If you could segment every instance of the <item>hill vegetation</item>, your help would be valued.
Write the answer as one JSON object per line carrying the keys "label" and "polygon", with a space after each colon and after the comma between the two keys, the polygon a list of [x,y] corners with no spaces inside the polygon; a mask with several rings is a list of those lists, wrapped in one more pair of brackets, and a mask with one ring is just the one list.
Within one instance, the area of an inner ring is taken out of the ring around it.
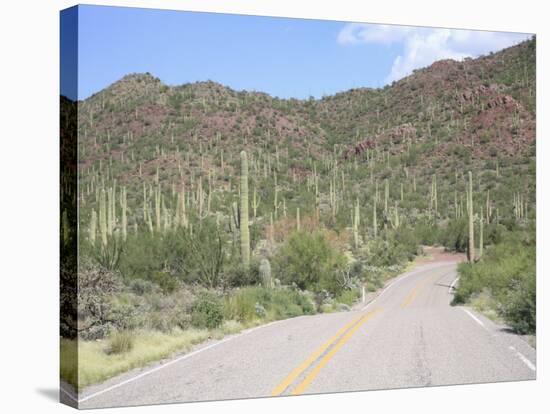
{"label": "hill vegetation", "polygon": [[[258,92],[235,91],[211,81],[169,87],[150,74],[131,74],[78,104],[78,202],[79,288],[78,321],[62,321],[62,335],[74,338],[75,329],[82,339],[100,339],[124,332],[172,332],[193,329],[216,330],[235,322],[247,327],[260,321],[346,308],[357,298],[362,285],[373,291],[422,251],[422,245],[442,245],[451,251],[468,252],[473,262],[463,265],[456,302],[467,302],[481,293],[491,295],[495,310],[521,332],[534,332],[535,114],[535,39],[478,59],[440,61],[382,89],[359,88],[314,100],[280,99]],[[473,184],[468,194],[470,171]],[[76,237],[67,231],[64,238]]]}

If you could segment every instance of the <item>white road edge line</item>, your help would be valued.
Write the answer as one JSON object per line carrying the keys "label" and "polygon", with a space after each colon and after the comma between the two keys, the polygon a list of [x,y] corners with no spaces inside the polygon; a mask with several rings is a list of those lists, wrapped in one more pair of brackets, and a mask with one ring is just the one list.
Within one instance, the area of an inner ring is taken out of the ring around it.
{"label": "white road edge line", "polygon": [[457,264],[455,263],[447,263],[443,264],[430,266],[427,266],[423,268],[418,269],[409,273],[406,273],[398,278],[392,282],[386,287],[384,289],[376,298],[360,309],[363,311],[367,309],[368,307],[372,305],[390,289],[390,288],[404,279],[417,274],[425,271],[434,270],[439,268],[448,266],[452,264]]}
{"label": "white road edge line", "polygon": [[487,329],[483,322],[478,318],[471,312],[467,309],[463,308],[460,308],[466,313],[475,321],[481,326],[485,329]]}
{"label": "white road edge line", "polygon": [[66,390],[61,386],[60,387],[60,391],[67,395],[69,398],[76,402],[79,402],[77,398],[78,397],[76,397]]}
{"label": "white road edge line", "polygon": [[78,403],[81,403],[115,389],[151,374],[176,363],[189,358],[202,352],[215,347],[221,344],[250,333],[259,329],[267,327],[285,321],[283,320],[279,320],[245,330],[239,333],[204,347],[200,348],[195,351],[185,354],[179,357],[140,374],[106,388],[98,391],[87,396],[77,400]]}
{"label": "white road edge line", "polygon": [[450,295],[451,293],[454,288],[460,277],[461,276],[457,276],[453,281],[450,286],[448,292]]}
{"label": "white road edge line", "polygon": [[536,366],[526,357],[518,351],[513,346],[509,346],[509,349],[513,351],[518,357],[527,367],[533,371],[536,371]]}

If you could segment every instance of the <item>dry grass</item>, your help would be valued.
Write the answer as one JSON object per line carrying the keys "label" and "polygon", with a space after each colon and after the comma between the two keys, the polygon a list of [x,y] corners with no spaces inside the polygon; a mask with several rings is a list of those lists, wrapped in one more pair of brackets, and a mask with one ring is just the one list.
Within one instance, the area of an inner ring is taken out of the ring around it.
{"label": "dry grass", "polygon": [[468,305],[483,314],[496,323],[502,324],[505,322],[499,316],[496,310],[497,308],[497,304],[493,297],[487,289],[485,289],[480,292],[472,296],[472,298],[468,301]]}
{"label": "dry grass", "polygon": [[[87,386],[101,382],[132,369],[145,366],[153,362],[172,356],[177,353],[189,352],[194,346],[209,339],[220,339],[227,335],[235,334],[247,328],[259,325],[261,321],[255,321],[245,324],[231,320],[223,323],[220,327],[213,330],[198,329],[174,330],[170,333],[162,333],[157,331],[115,332],[106,341],[80,341],[61,339],[61,378],[80,390]],[[117,352],[113,352],[113,346],[116,347]]]}
{"label": "dry grass", "polygon": [[187,352],[195,345],[208,339],[211,334],[206,330],[189,329],[184,331],[176,330],[169,334],[149,331],[136,332],[133,336],[133,347],[126,352],[116,353],[111,352],[111,339],[106,341],[78,341],[78,352],[74,340],[61,340],[61,377],[76,388],[81,389],[89,385],[104,381],[119,374],[130,370],[170,356],[177,352]]}

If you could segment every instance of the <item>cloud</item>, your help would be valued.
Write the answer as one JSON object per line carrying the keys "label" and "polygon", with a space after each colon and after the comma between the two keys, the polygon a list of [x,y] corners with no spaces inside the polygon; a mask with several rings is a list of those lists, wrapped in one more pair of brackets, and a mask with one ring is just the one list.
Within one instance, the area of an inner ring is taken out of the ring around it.
{"label": "cloud", "polygon": [[451,29],[429,28],[402,26],[351,23],[344,26],[338,34],[337,41],[342,45],[378,44],[388,46],[394,44],[401,45],[402,51],[394,60],[390,72],[385,79],[386,84],[411,74],[414,69],[428,66],[435,61],[443,59],[461,60],[467,57],[474,57],[511,46],[531,37],[531,35],[527,34]]}

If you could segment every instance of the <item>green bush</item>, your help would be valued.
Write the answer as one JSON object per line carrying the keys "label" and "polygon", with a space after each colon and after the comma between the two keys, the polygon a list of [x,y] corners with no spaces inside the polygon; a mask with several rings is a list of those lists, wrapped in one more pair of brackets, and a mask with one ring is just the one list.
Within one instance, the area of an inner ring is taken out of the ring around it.
{"label": "green bush", "polygon": [[161,289],[164,294],[169,294],[173,292],[178,285],[177,279],[172,275],[166,272],[162,271],[158,271],[153,273],[151,277],[152,281],[158,285]]}
{"label": "green bush", "polygon": [[205,292],[200,295],[192,307],[191,312],[191,324],[198,328],[206,328],[211,329],[219,327],[222,323],[224,318],[222,301],[219,297],[211,293]]}
{"label": "green bush", "polygon": [[247,287],[236,290],[229,294],[224,303],[224,317],[229,320],[233,319],[243,322],[247,322],[257,319],[263,319],[274,320],[307,314],[311,314],[315,313],[315,307],[311,299],[308,294],[300,291],[288,289],[271,289],[259,287]]}
{"label": "green bush", "polygon": [[137,305],[136,300],[138,299],[135,295],[128,293],[122,293],[111,299],[110,308],[107,316],[108,322],[108,326],[120,331],[135,329],[139,323],[137,317]]}
{"label": "green bush", "polygon": [[342,303],[351,306],[358,299],[359,295],[359,294],[358,290],[354,289],[350,290],[347,290],[343,291],[340,295],[336,297],[335,301],[338,303]]}
{"label": "green bush", "polygon": [[82,323],[79,334],[80,338],[89,340],[100,339],[106,336],[113,326],[113,316],[113,312],[117,312],[115,299],[122,290],[123,286],[119,274],[116,272],[107,270],[87,260],[83,260],[80,264],[78,274],[78,289],[77,294],[78,312],[78,316]]}
{"label": "green bush", "polygon": [[229,287],[238,287],[254,285],[258,284],[260,281],[258,266],[253,259],[251,265],[247,268],[243,267],[240,257],[236,257],[237,260],[227,264],[224,270],[224,282]]}
{"label": "green bush", "polygon": [[387,267],[402,264],[412,259],[418,252],[419,247],[418,240],[414,233],[410,230],[405,228],[397,231],[389,231],[385,234],[385,238],[379,238],[368,241],[368,249],[369,253],[365,260],[365,264],[369,266],[382,267]]}
{"label": "green bush", "polygon": [[524,283],[518,283],[517,287],[511,290],[508,294],[505,301],[501,305],[500,312],[511,327],[521,334],[536,333],[536,281],[535,272],[526,276]]}
{"label": "green bush", "polygon": [[468,223],[466,218],[458,220],[453,220],[448,223],[447,228],[443,231],[441,233],[440,243],[449,251],[464,252],[466,251],[468,243],[468,229],[467,227]]}
{"label": "green bush", "polygon": [[503,242],[487,248],[482,260],[475,264],[463,263],[459,265],[460,280],[453,303],[457,304],[467,303],[477,294],[485,290],[489,291],[494,301],[497,313],[514,329],[520,333],[534,333],[536,329],[536,281],[535,272],[536,262],[535,258],[536,252],[534,241],[528,232],[521,234],[516,233],[503,235]]}
{"label": "green bush", "polygon": [[318,291],[325,289],[334,294],[338,294],[343,288],[338,277],[339,273],[345,266],[346,258],[334,248],[330,244],[323,232],[319,231],[313,233],[302,231],[293,233],[288,240],[279,250],[274,260],[279,277],[282,282],[289,285],[294,284],[300,289]]}

